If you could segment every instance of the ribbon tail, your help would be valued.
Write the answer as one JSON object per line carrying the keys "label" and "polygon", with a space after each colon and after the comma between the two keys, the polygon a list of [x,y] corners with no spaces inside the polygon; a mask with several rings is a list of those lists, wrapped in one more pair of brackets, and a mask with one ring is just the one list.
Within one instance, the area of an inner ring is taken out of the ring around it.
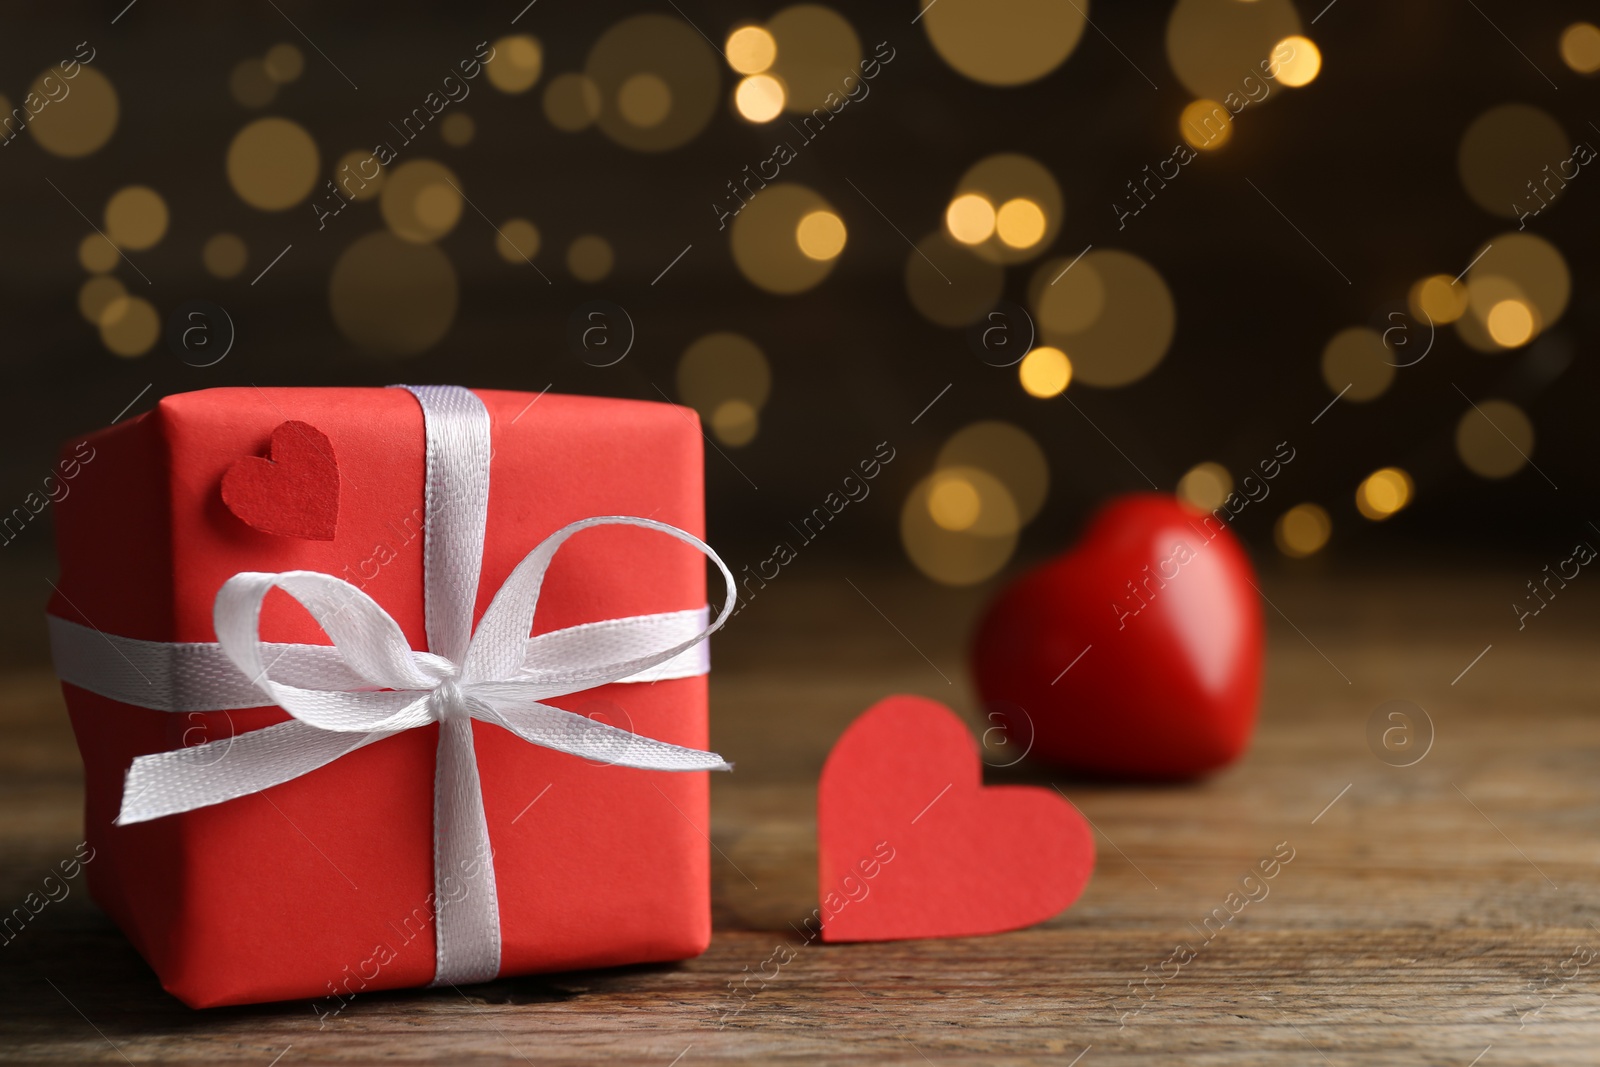
{"label": "ribbon tail", "polygon": [[363,734],[322,730],[294,720],[200,745],[137,757],[127,771],[121,811],[114,823],[122,826],[201,808],[255,793],[302,776],[364,746],[392,735],[388,730]]}
{"label": "ribbon tail", "polygon": [[732,766],[715,753],[668,743],[616,728],[578,714],[544,704],[484,694],[482,690],[496,688],[490,683],[474,687],[478,716],[499,725],[532,744],[605,763],[648,770],[681,771],[732,770]]}
{"label": "ribbon tail", "polygon": [[489,981],[498,976],[502,952],[501,933],[493,855],[474,747],[472,721],[465,708],[448,709],[440,719],[435,781],[434,840],[434,886],[436,917],[436,972],[432,986],[468,984]]}

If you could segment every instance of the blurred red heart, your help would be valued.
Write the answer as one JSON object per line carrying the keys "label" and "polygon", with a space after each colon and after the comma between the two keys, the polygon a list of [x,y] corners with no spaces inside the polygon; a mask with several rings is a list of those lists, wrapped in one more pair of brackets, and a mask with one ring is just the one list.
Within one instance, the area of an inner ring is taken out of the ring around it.
{"label": "blurred red heart", "polygon": [[1007,740],[1041,760],[1079,771],[1142,778],[1188,778],[1226,766],[1245,751],[1255,722],[1262,669],[1262,618],[1250,562],[1231,530],[1218,519],[1162,494],[1135,494],[1115,499],[1097,514],[1077,547],[1019,578],[992,602],[977,630],[971,657],[976,684],[990,716],[1003,724]]}
{"label": "blurred red heart", "polygon": [[843,734],[827,758],[818,789],[819,908],[823,940],[833,942],[971,936],[1021,928],[1049,919],[1072,903],[1085,887],[1094,866],[1094,840],[1085,820],[1065,798],[1052,790],[1028,786],[983,787],[978,749],[967,727],[952,711],[937,702],[912,696],[892,696],[866,710]]}
{"label": "blurred red heart", "polygon": [[269,443],[269,458],[249,455],[234,462],[225,473],[221,484],[222,500],[237,517],[264,533],[326,542],[334,539],[339,505],[339,475],[332,446],[328,437],[309,423],[288,420],[274,430]]}

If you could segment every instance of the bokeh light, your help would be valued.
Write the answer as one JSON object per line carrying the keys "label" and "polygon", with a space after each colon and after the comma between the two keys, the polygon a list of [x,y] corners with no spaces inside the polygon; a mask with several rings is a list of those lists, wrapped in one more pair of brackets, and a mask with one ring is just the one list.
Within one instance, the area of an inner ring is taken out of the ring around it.
{"label": "bokeh light", "polygon": [[982,510],[982,501],[978,491],[969,477],[964,476],[964,471],[937,471],[928,494],[928,508],[931,519],[944,530],[959,531],[970,529],[977,521]]}
{"label": "bokeh light", "polygon": [[771,371],[764,353],[750,338],[734,332],[719,331],[702,336],[686,348],[678,363],[676,380],[678,398],[699,413],[719,442],[734,447],[741,447],[755,438],[759,428],[759,413],[771,393]]}
{"label": "bokeh light", "polygon": [[389,232],[380,230],[357,239],[337,259],[329,283],[331,313],[340,332],[362,352],[381,357],[412,356],[427,350],[444,337],[454,320],[459,300],[458,279],[450,259],[434,244],[405,240]]}
{"label": "bokeh light", "polygon": [[1211,512],[1222,506],[1233,487],[1231,474],[1224,466],[1216,462],[1206,461],[1196,465],[1183,475],[1178,484],[1177,491],[1178,497],[1201,511]]}
{"label": "bokeh light", "polygon": [[1301,87],[1308,84],[1316,78],[1320,71],[1322,63],[1320,51],[1314,42],[1305,36],[1295,35],[1278,42],[1271,51],[1274,56],[1282,55],[1288,57],[1277,64],[1277,78],[1283,84],[1290,87]]}
{"label": "bokeh light", "polygon": [[81,266],[91,274],[104,274],[114,269],[120,258],[118,247],[98,231],[87,235],[81,240],[78,249],[78,258]]}
{"label": "bokeh light", "polygon": [[1571,274],[1560,251],[1546,239],[1532,234],[1512,231],[1492,237],[1479,252],[1465,279],[1469,310],[1455,324],[1462,341],[1480,352],[1497,352],[1524,344],[1558,321],[1568,305],[1572,289]]}
{"label": "bokeh light", "polygon": [[577,280],[591,284],[601,281],[609,275],[614,264],[614,255],[611,244],[600,235],[587,234],[575,238],[569,245],[566,256],[567,269]]}
{"label": "bokeh light", "polygon": [[1088,2],[1062,3],[1055,0],[920,0],[920,21],[934,49],[947,64],[962,75],[985,85],[1010,86],[1036,81],[1056,69],[1077,47],[1084,29]]}
{"label": "bokeh light", "polygon": [[1374,472],[1360,483],[1355,494],[1357,508],[1364,517],[1376,521],[1385,520],[1408,505],[1413,495],[1413,481],[1405,470],[1395,467],[1385,467]]}
{"label": "bokeh light", "polygon": [[1013,249],[1024,250],[1032,247],[1041,241],[1047,228],[1047,221],[1043,210],[1030,199],[1019,197],[1007,201],[1001,205],[995,216],[995,230],[1002,243]]}
{"label": "bokeh light", "polygon": [[1326,510],[1314,503],[1301,503],[1284,512],[1277,521],[1274,528],[1275,542],[1282,553],[1292,558],[1305,558],[1318,552],[1326,545],[1332,530],[1331,520]]}
{"label": "bokeh light", "polygon": [[1104,388],[1129,385],[1155,370],[1168,351],[1176,328],[1176,310],[1172,295],[1160,274],[1141,258],[1120,250],[1096,249],[1058,267],[1050,262],[1035,275],[1033,304],[1037,326],[1044,341],[1070,354],[1075,378],[1083,384]]}
{"label": "bokeh light", "polygon": [[514,265],[527,265],[537,255],[541,242],[540,232],[534,224],[525,218],[510,218],[500,225],[495,238],[496,251],[503,260]]}
{"label": "bokeh light", "polygon": [[133,358],[147,353],[154,345],[160,334],[161,325],[158,312],[150,302],[140,297],[123,295],[112,299],[100,314],[99,321],[100,338],[105,347],[114,354],[124,358]]}
{"label": "bokeh light", "polygon": [[916,484],[901,508],[901,541],[912,563],[926,576],[944,585],[961,586],[979,583],[999,572],[1014,552],[1020,525],[1016,508],[1005,485],[982,468],[961,466],[939,469]]}
{"label": "bokeh light", "polygon": [[924,237],[907,256],[905,281],[908,297],[918,313],[937,325],[952,328],[968,326],[994,307],[1003,290],[1004,272],[1000,266],[979,256],[936,231]]}
{"label": "bokeh light", "polygon": [[226,158],[226,170],[230,184],[237,195],[249,205],[263,211],[283,211],[304,201],[318,181],[320,157],[312,136],[298,123],[279,117],[267,117],[255,121],[242,128],[232,140]]}
{"label": "bokeh light", "polygon": [[1560,39],[1560,51],[1563,61],[1575,72],[1587,75],[1600,70],[1600,28],[1589,22],[1579,22],[1568,26],[1563,32]]}
{"label": "bokeh light", "polygon": [[1408,303],[1413,316],[1422,321],[1430,321],[1435,324],[1446,324],[1456,321],[1467,310],[1468,296],[1465,286],[1448,275],[1436,274],[1421,279],[1413,285],[1408,296]]}
{"label": "bokeh light", "polygon": [[981,194],[967,193],[953,198],[946,210],[945,219],[947,231],[959,242],[969,245],[981,244],[994,234],[996,227],[996,211],[990,200]]}
{"label": "bokeh light", "polygon": [[496,89],[508,94],[519,94],[528,90],[536,83],[542,70],[542,47],[536,38],[526,34],[503,36],[492,43],[492,57],[483,67],[489,81]]}
{"label": "bokeh light", "polygon": [[393,233],[405,240],[416,243],[434,242],[454,229],[462,214],[463,200],[459,190],[460,183],[450,169],[433,160],[419,159],[400,164],[393,170],[380,192],[380,210],[385,222]]}
{"label": "bokeh light", "polygon": [[442,119],[440,125],[441,138],[451,147],[464,147],[473,140],[476,132],[476,122],[465,112],[452,112]]}
{"label": "bokeh light", "polygon": [[272,78],[265,63],[256,59],[247,59],[235,65],[229,77],[229,92],[237,104],[250,109],[258,109],[269,105],[277,94],[279,83]]}
{"label": "bokeh light", "polygon": [[1324,347],[1321,363],[1322,377],[1328,388],[1345,399],[1358,402],[1371,400],[1383,394],[1389,387],[1395,376],[1394,362],[1381,334],[1367,327],[1348,327],[1335,334]]}
{"label": "bokeh light", "polygon": [[379,165],[372,153],[366,150],[356,149],[345,153],[334,166],[331,177],[339,196],[358,201],[370,200],[378,196],[387,177],[387,169]]}
{"label": "bokeh light", "polygon": [[568,72],[553,78],[546,88],[543,99],[543,111],[552,125],[566,132],[576,132],[593,124],[601,111],[601,97],[599,87],[584,74]]}
{"label": "bokeh light", "polygon": [[950,437],[937,456],[936,469],[973,468],[986,472],[1003,484],[1014,504],[1017,524],[1024,524],[1032,520],[1044,503],[1049,490],[1049,466],[1044,451],[1026,431],[1010,423],[998,420],[986,420],[968,425]]}
{"label": "bokeh light", "polygon": [[[1274,50],[1281,42],[1298,36],[1302,26],[1290,0],[1177,0],[1168,18],[1165,40],[1166,53],[1175,75],[1192,95],[1233,105],[1230,96],[1253,107],[1274,99],[1265,73],[1299,59]],[[1257,85],[1269,87],[1264,96]]]}
{"label": "bokeh light", "polygon": [[1520,407],[1508,401],[1486,398],[1462,414],[1457,425],[1455,440],[1457,454],[1468,469],[1484,478],[1499,479],[1512,475],[1528,463],[1534,448],[1535,437],[1532,422]]}
{"label": "bokeh light", "polygon": [[165,235],[169,220],[169,213],[164,200],[156,191],[146,186],[128,186],[118,191],[108,200],[104,214],[104,227],[106,235],[117,246],[126,250],[145,250],[157,244]]}
{"label": "bokeh light", "polygon": [[1486,316],[1485,325],[1491,338],[1499,345],[1506,348],[1519,347],[1531,340],[1536,332],[1537,327],[1532,308],[1522,300],[1510,298],[1495,302]]}
{"label": "bokeh light", "polygon": [[742,118],[755,123],[766,123],[776,118],[783,112],[786,96],[783,84],[769,74],[755,74],[742,79],[735,90],[735,105]]}
{"label": "bokeh light", "polygon": [[201,260],[206,271],[217,278],[230,279],[239,275],[245,268],[248,258],[248,250],[244,241],[233,233],[217,233],[207,240],[202,249]]}
{"label": "bokeh light", "polygon": [[[1047,168],[1029,156],[1013,153],[1000,153],[983,158],[967,170],[958,181],[951,200],[951,208],[960,203],[961,223],[970,237],[988,224],[981,207],[969,198],[980,197],[994,210],[993,224],[987,237],[973,242],[956,235],[980,257],[1002,264],[1024,262],[1040,254],[1059,230],[1064,214],[1064,203],[1059,184]],[[946,226],[951,224],[950,211],[947,207]]]}
{"label": "bokeh light", "polygon": [[[81,66],[68,96],[49,105],[32,117],[27,128],[41,148],[53,155],[68,158],[77,158],[89,155],[105,145],[115,131],[120,115],[118,95],[110,80],[97,69]],[[45,98],[49,97],[42,84],[45,77],[55,77],[53,67],[35,79],[29,91]]]}
{"label": "bokeh light", "polygon": [[107,274],[93,277],[86,281],[79,291],[77,303],[78,309],[83,318],[91,324],[98,326],[102,317],[114,301],[126,295],[126,289],[122,282],[113,276]]}
{"label": "bokeh light", "polygon": [[1194,148],[1208,151],[1222,148],[1232,138],[1233,120],[1229,111],[1216,101],[1208,98],[1199,98],[1186,105],[1179,116],[1179,132],[1186,143]]}
{"label": "bokeh light", "polygon": [[[730,226],[730,245],[736,266],[748,281],[766,291],[786,295],[805,291],[820,283],[830,272],[838,257],[815,258],[804,251],[798,238],[802,221],[816,214],[838,215],[826,200],[808,187],[793,183],[776,183],[768,186],[743,207]],[[824,241],[827,231],[834,232],[842,248],[843,224],[833,231],[814,223],[818,227],[817,240]],[[819,244],[818,251],[825,250],[826,246]]]}
{"label": "bokeh light", "polygon": [[1060,395],[1069,385],[1072,375],[1072,365],[1067,355],[1058,348],[1046,345],[1032,348],[1021,361],[1018,367],[1019,382],[1026,393],[1037,398],[1046,399]]}
{"label": "bokeh light", "polygon": [[725,43],[724,50],[729,65],[735,72],[745,75],[759,74],[771,67],[777,56],[777,42],[767,29],[757,26],[743,26],[730,33]]}
{"label": "bokeh light", "polygon": [[1527,212],[1542,210],[1543,205],[1557,198],[1565,182],[1558,177],[1552,182],[1543,169],[1554,175],[1560,163],[1569,157],[1572,145],[1559,123],[1544,110],[1521,103],[1493,107],[1477,117],[1464,132],[1457,152],[1458,174],[1468,194],[1483,210],[1502,217],[1513,218]]}
{"label": "bokeh light", "polygon": [[835,110],[860,77],[861,49],[859,39],[848,21],[832,9],[815,3],[801,3],[783,9],[766,22],[765,27],[775,41],[776,54],[768,71],[781,80],[787,91],[787,107],[790,112],[810,116],[814,109],[824,109],[825,115]]}
{"label": "bokeh light", "polygon": [[721,91],[718,58],[696,30],[678,18],[652,13],[632,16],[613,25],[596,40],[587,57],[584,73],[599,93],[600,109],[596,120],[601,131],[618,144],[640,152],[659,152],[679,147],[698,135],[712,118]]}
{"label": "bokeh light", "polygon": [[796,227],[796,241],[802,253],[813,260],[829,261],[838,257],[845,246],[847,238],[846,228],[839,216],[828,210],[815,210],[802,217]]}
{"label": "bokeh light", "polygon": [[285,42],[274,45],[266,53],[263,61],[266,72],[273,81],[283,84],[294,82],[301,76],[304,66],[304,57],[299,48],[293,44]]}

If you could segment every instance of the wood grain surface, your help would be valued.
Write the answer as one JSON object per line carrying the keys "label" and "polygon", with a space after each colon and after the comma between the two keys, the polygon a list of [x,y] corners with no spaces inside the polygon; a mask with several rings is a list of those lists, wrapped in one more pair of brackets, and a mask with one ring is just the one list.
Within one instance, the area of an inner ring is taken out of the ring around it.
{"label": "wood grain surface", "polygon": [[[1342,574],[1324,565],[1263,577],[1270,640],[1261,731],[1244,762],[1205,783],[1151,788],[1065,778],[1011,762],[1016,749],[990,744],[988,780],[1057,784],[1097,828],[1098,871],[1077,906],[1034,930],[976,939],[840,946],[806,942],[796,928],[815,905],[814,781],[830,744],[853,716],[882,695],[903,690],[945,699],[983,731],[965,680],[961,643],[981,594],[941,590],[859,568],[787,572],[717,641],[713,689],[714,745],[739,768],[715,783],[712,832],[716,939],[705,956],[680,964],[505,980],[470,988],[360,995],[324,1025],[305,1002],[193,1012],[171,998],[78,885],[0,950],[0,1062],[195,1062],[245,1064],[411,1062],[696,1064],[710,1062],[1184,1064],[1592,1064],[1600,1061],[1600,680],[1595,669],[1600,599],[1576,588],[1519,631],[1510,609],[1524,575],[1419,569]],[[54,681],[43,665],[20,663],[0,674],[0,893],[8,910],[73,850],[82,833],[77,755]],[[1416,702],[1432,721],[1432,747],[1412,767],[1389,766],[1368,746],[1367,723],[1375,708],[1397,698]],[[1229,923],[1206,923],[1250,870],[1286,842],[1294,857]],[[15,593],[3,631],[23,630],[42,596]]]}

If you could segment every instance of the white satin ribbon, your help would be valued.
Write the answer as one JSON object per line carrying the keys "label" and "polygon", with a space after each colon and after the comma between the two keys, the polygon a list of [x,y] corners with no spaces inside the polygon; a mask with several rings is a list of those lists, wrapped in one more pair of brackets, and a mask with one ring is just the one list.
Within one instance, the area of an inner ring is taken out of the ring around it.
{"label": "white satin ribbon", "polygon": [[[734,579],[726,564],[701,539],[668,524],[629,516],[598,516],[568,524],[530,551],[499,589],[474,632],[472,624],[486,528],[490,419],[479,397],[459,387],[406,387],[422,404],[426,436],[424,572],[429,652],[411,650],[398,623],[364,591],[332,575],[313,571],[243,572],[225,581],[213,605],[217,644],[148,642],[107,635],[55,617],[49,622],[61,679],[130,704],[173,711],[225,709],[276,704],[293,717],[287,722],[209,743],[138,757],[128,771],[118,824],[136,823],[248,795],[303,775],[375,741],[437,721],[440,727],[435,780],[434,859],[436,924],[436,985],[484,981],[498,975],[501,954],[498,901],[471,726],[472,718],[495,724],[538,746],[623,766],[674,771],[729,770],[719,755],[642,737],[542,702],[620,680],[647,681],[705,673],[704,640],[726,622],[736,598]],[[607,620],[528,637],[545,573],[559,547],[582,529],[626,524],[665,533],[698,549],[718,566],[728,591],[717,618],[706,625],[707,609]],[[273,588],[299,600],[333,642],[330,647],[260,641],[260,607]],[[446,896],[447,879],[466,891]]]}

